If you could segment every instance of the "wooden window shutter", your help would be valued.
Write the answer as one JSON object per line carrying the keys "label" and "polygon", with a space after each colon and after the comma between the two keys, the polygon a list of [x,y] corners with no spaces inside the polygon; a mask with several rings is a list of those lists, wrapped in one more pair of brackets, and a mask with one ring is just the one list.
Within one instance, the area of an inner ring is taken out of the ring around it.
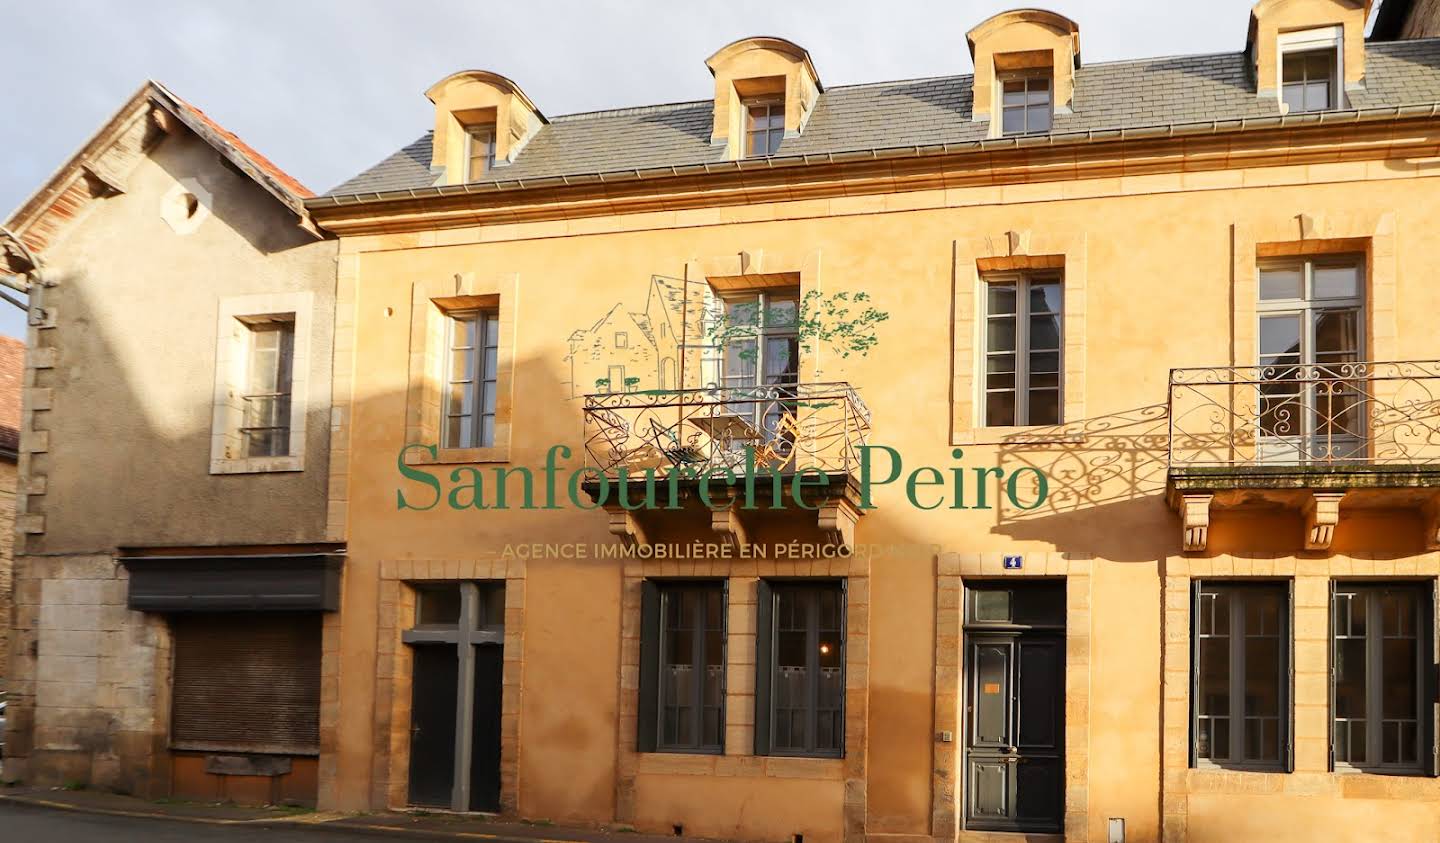
{"label": "wooden window shutter", "polygon": [[1423,739],[1422,750],[1426,755],[1426,773],[1432,777],[1440,776],[1440,748],[1437,744],[1436,717],[1436,703],[1440,696],[1440,665],[1436,665],[1435,632],[1435,620],[1437,615],[1435,582],[1431,580],[1428,585],[1429,591],[1428,599],[1422,603],[1422,612],[1427,615],[1417,628],[1430,631],[1419,641],[1424,657],[1421,664],[1427,668],[1421,679],[1424,690],[1422,698],[1425,704],[1421,709]]}
{"label": "wooden window shutter", "polygon": [[771,741],[772,683],[774,659],[774,593],[769,583],[762,579],[757,582],[755,709],[754,753],[758,756],[769,755]]}
{"label": "wooden window shutter", "polygon": [[1198,737],[1199,667],[1200,637],[1199,633],[1201,604],[1200,595],[1203,585],[1202,580],[1194,579],[1191,583],[1190,654],[1190,682],[1188,728],[1190,738],[1188,751],[1189,767],[1196,767],[1198,759]]}
{"label": "wooden window shutter", "polygon": [[172,621],[173,643],[172,713],[172,744],[178,748],[267,752],[282,754],[316,754],[319,750],[319,726],[322,616],[318,613],[217,613],[176,616]]}
{"label": "wooden window shutter", "polygon": [[637,752],[656,752],[659,725],[657,719],[659,688],[660,637],[661,615],[661,597],[658,585],[647,579],[642,584],[640,639],[640,660],[637,714]]}
{"label": "wooden window shutter", "polygon": [[1295,713],[1295,676],[1296,672],[1295,657],[1295,641],[1293,619],[1295,615],[1295,580],[1292,578],[1287,581],[1287,597],[1286,612],[1282,621],[1283,644],[1287,647],[1286,661],[1288,684],[1283,698],[1285,709],[1282,713],[1283,720],[1286,724],[1283,765],[1284,772],[1293,773],[1295,769],[1294,738],[1296,728]]}

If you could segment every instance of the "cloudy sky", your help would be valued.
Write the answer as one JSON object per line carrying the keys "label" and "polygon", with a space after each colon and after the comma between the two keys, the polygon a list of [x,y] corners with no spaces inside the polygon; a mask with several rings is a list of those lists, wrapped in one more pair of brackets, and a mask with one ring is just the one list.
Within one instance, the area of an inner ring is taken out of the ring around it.
{"label": "cloudy sky", "polygon": [[[900,0],[730,0],[720,3],[685,0],[530,0],[521,4],[464,0],[150,0],[133,4],[101,0],[8,0],[0,11],[9,81],[0,128],[0,217],[8,216],[147,78],[157,79],[204,110],[319,193],[422,135],[433,119],[423,90],[456,69],[485,68],[513,78],[548,115],[710,97],[713,85],[703,62],[710,53],[736,38],[761,34],[787,37],[809,50],[823,81],[829,85],[971,72],[964,33],[991,14],[1023,3],[1000,0],[952,0],[923,3]],[[1078,21],[1085,62],[1243,49],[1252,0],[1208,0],[1202,3],[1144,0],[1047,0],[1042,4]],[[21,331],[18,311],[0,302],[0,334]]]}

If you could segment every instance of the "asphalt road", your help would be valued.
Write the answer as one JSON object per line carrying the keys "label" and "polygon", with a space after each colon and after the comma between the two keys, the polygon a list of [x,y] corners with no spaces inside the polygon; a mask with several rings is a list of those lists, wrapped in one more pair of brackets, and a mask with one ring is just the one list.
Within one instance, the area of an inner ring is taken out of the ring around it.
{"label": "asphalt road", "polygon": [[324,843],[332,841],[376,841],[373,835],[344,834],[336,831],[297,830],[207,825],[166,820],[104,816],[17,805],[0,805],[0,840],[4,843],[49,843],[56,840],[65,843],[140,843],[178,843],[182,841],[248,841],[252,843]]}

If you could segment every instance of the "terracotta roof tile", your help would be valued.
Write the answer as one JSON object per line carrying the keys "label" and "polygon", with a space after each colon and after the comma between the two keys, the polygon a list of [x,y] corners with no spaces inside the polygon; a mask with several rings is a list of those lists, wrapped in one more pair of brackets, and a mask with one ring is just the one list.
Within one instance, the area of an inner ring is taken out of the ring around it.
{"label": "terracotta roof tile", "polygon": [[315,195],[312,191],[230,131],[189,102],[171,93],[176,102],[205,124],[257,167],[301,198],[310,198]]}

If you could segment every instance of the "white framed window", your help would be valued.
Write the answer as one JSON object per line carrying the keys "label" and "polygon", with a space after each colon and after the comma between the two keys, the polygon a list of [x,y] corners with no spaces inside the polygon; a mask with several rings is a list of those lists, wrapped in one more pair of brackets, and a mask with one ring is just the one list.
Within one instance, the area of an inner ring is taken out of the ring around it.
{"label": "white framed window", "polygon": [[1053,425],[1062,423],[1063,391],[1063,281],[1060,272],[996,273],[982,278],[982,340],[980,424],[986,427]]}
{"label": "white framed window", "polygon": [[211,439],[210,473],[215,474],[299,471],[304,469],[307,396],[313,299],[311,292],[230,297],[220,301],[217,323],[216,372]]}
{"label": "white framed window", "polygon": [[445,411],[442,426],[443,448],[478,448],[494,446],[498,371],[499,316],[495,311],[474,310],[448,313]]}
{"label": "white framed window", "polygon": [[745,157],[768,157],[777,153],[784,136],[785,106],[783,97],[766,97],[745,102]]}
{"label": "white framed window", "polygon": [[1310,258],[1276,259],[1260,262],[1257,310],[1259,346],[1259,431],[1263,458],[1284,462],[1364,456],[1365,416],[1359,382],[1351,380],[1353,364],[1365,360],[1365,264],[1361,257],[1323,255]]}
{"label": "white framed window", "polygon": [[1280,34],[1279,39],[1277,78],[1279,82],[1278,94],[1284,110],[1291,114],[1332,110],[1344,107],[1343,27],[1336,26]]}
{"label": "white framed window", "polygon": [[1049,73],[1033,72],[1001,74],[998,78],[1000,93],[1001,132],[1005,136],[1049,133],[1051,129],[1054,109],[1053,84]]}
{"label": "white framed window", "polygon": [[496,154],[495,126],[491,124],[465,126],[466,140],[466,166],[465,181],[472,181],[481,177],[495,166]]}
{"label": "white framed window", "polygon": [[290,412],[292,400],[295,326],[293,313],[279,316],[240,320],[248,327],[245,391],[241,398],[243,405],[243,418],[240,430],[244,457],[273,457],[288,456],[290,452]]}

